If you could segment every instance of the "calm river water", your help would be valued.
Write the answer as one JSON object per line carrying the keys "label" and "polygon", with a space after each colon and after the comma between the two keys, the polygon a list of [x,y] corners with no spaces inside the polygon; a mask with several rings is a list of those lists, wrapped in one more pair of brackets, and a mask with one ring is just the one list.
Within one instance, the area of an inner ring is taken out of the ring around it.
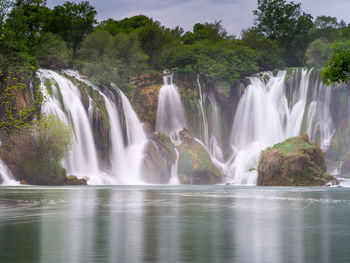
{"label": "calm river water", "polygon": [[116,262],[120,263],[137,262],[245,262],[249,263],[260,262],[350,262],[350,189],[342,188],[276,188],[220,186],[135,186],[93,187],[0,187],[0,262],[40,262],[44,263],[65,262]]}

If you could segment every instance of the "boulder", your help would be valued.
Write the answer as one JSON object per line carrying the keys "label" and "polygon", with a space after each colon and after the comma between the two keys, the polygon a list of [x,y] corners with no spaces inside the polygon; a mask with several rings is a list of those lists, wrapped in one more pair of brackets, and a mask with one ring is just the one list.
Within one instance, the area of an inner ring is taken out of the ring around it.
{"label": "boulder", "polygon": [[179,153],[178,173],[179,179],[182,184],[217,184],[222,182],[222,175],[217,167],[213,163],[207,151],[203,145],[198,141],[191,136],[188,131],[184,129],[184,130],[180,132],[181,144],[177,146]]}
{"label": "boulder", "polygon": [[273,146],[262,152],[259,162],[258,171],[258,180],[257,185],[264,186],[320,186],[325,185],[334,178],[327,173],[323,152],[318,145],[310,142],[308,136],[305,134],[298,137],[294,137]]}
{"label": "boulder", "polygon": [[171,167],[175,164],[176,160],[176,150],[169,137],[164,134],[160,133],[154,133],[151,137],[146,147],[145,156],[143,164],[143,176],[144,180],[150,183],[165,184],[169,182],[171,175]]}
{"label": "boulder", "polygon": [[78,177],[73,175],[69,175],[71,176],[67,176],[65,183],[65,185],[87,185],[87,180],[85,179],[78,179]]}

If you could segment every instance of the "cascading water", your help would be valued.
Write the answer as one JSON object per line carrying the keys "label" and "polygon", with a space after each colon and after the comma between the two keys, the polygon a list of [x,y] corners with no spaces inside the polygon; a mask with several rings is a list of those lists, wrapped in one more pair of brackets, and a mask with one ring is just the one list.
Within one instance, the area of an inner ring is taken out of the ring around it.
{"label": "cascading water", "polygon": [[224,160],[221,147],[219,146],[218,139],[220,133],[219,128],[220,124],[219,108],[216,102],[215,95],[211,94],[208,96],[212,111],[211,114],[211,128],[209,132],[209,127],[207,114],[205,104],[207,96],[203,93],[199,77],[199,74],[197,77],[197,84],[199,91],[199,95],[198,102],[201,110],[202,122],[203,127],[201,127],[203,131],[204,136],[204,140],[202,141],[210,156],[215,165],[225,174],[226,167],[224,163]]}
{"label": "cascading water", "polygon": [[159,92],[158,101],[157,118],[156,123],[156,131],[161,132],[171,137],[173,141],[178,141],[178,132],[187,127],[187,123],[186,119],[184,106],[177,88],[173,81],[173,76],[168,74],[164,74],[163,79],[164,84],[161,88]]}
{"label": "cascading water", "polygon": [[12,174],[11,172],[2,160],[0,160],[0,184],[5,185],[19,185],[19,182],[18,182],[14,179]]}
{"label": "cascading water", "polygon": [[[169,136],[175,145],[180,143],[180,140],[178,134],[182,129],[187,127],[187,123],[186,119],[184,106],[177,88],[173,81],[173,76],[170,74],[164,74],[163,79],[164,83],[159,92],[156,125],[156,131],[161,132]],[[176,155],[176,162],[172,165],[171,170],[171,184],[178,184],[178,161],[179,153],[175,147]]]}
{"label": "cascading water", "polygon": [[142,124],[139,120],[129,101],[120,89],[119,91],[122,102],[125,119],[127,135],[127,143],[125,151],[126,163],[129,164],[127,168],[122,177],[123,183],[137,184],[141,183],[140,179],[140,175],[142,163],[144,156],[144,152],[145,146],[148,141]]}
{"label": "cascading water", "polygon": [[[287,98],[285,81],[286,77],[286,71],[280,71],[275,78],[271,73],[267,73],[262,77],[250,77],[251,84],[247,87],[240,101],[236,112],[232,129],[231,140],[231,146],[233,150],[233,155],[228,165],[228,169],[229,181],[235,184],[256,184],[257,177],[257,173],[256,169],[261,151],[270,146],[291,137],[299,135],[302,131],[304,122],[306,129],[312,139],[316,140],[321,145],[326,146],[333,132],[333,126],[331,118],[329,116],[329,94],[327,95],[326,87],[319,83],[314,88],[314,100],[310,105],[307,113],[309,87],[311,70],[302,69],[299,83],[296,83],[297,87],[292,89],[292,94],[290,102]],[[323,114],[318,115],[314,114],[317,107],[323,107]],[[318,139],[316,134],[321,134]]]}
{"label": "cascading water", "polygon": [[[39,72],[42,84],[42,91],[48,100],[42,105],[42,113],[50,115],[55,115],[74,129],[74,141],[71,153],[65,161],[65,166],[69,174],[73,174],[81,178],[86,177],[88,178],[90,184],[102,184],[106,183],[100,175],[103,173],[99,166],[97,156],[97,152],[93,136],[92,128],[89,119],[89,117],[82,104],[79,89],[69,80],[63,76],[51,70],[41,70]],[[57,85],[52,85],[51,89],[52,97],[47,91],[44,84],[46,80],[53,80]]]}
{"label": "cascading water", "polygon": [[197,77],[197,83],[199,90],[199,95],[198,102],[200,106],[201,110],[202,120],[203,124],[204,142],[204,144],[207,146],[205,147],[209,147],[209,132],[207,116],[205,109],[205,97],[202,91],[202,89],[199,78],[199,74]]}
{"label": "cascading water", "polygon": [[[74,143],[72,151],[70,155],[65,162],[65,165],[69,174],[73,174],[79,177],[88,177],[88,184],[137,184],[141,183],[139,174],[143,156],[143,151],[147,138],[142,125],[138,119],[130,103],[122,91],[118,89],[118,93],[122,101],[124,117],[126,125],[126,133],[127,141],[124,143],[123,132],[120,117],[114,98],[110,99],[95,86],[81,76],[75,71],[68,70],[63,73],[71,76],[95,89],[104,99],[110,125],[110,136],[111,148],[110,157],[111,167],[103,169],[102,170],[98,162],[96,146],[94,141],[92,129],[93,109],[92,99],[89,97],[89,106],[87,112],[81,101],[79,89],[67,78],[59,74],[49,70],[40,70],[39,74],[42,80],[42,90],[47,99],[42,108],[42,113],[55,115],[72,127],[74,131]],[[45,80],[51,80],[58,84],[52,86],[52,97],[46,90],[44,86]]]}

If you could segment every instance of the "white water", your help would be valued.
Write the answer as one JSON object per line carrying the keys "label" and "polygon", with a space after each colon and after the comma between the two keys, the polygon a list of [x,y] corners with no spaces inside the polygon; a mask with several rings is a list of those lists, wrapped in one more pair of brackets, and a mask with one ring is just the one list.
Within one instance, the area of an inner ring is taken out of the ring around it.
{"label": "white water", "polygon": [[[103,173],[98,164],[97,153],[92,130],[88,115],[83,106],[79,89],[68,79],[54,71],[41,69],[39,72],[40,77],[42,80],[42,90],[47,99],[47,100],[42,107],[42,113],[49,115],[55,115],[70,126],[74,132],[74,141],[71,153],[65,161],[65,165],[68,174],[72,174],[77,176],[80,178],[87,177],[90,184],[103,184],[105,183],[103,179],[100,175]],[[49,95],[44,85],[44,79],[50,79],[56,82],[62,95],[64,109],[61,108],[58,92],[56,85],[52,85],[52,96]]]}
{"label": "white water", "polygon": [[19,182],[15,180],[10,170],[9,169],[1,159],[0,160],[0,176],[2,180],[2,184],[0,185],[19,185]]}
{"label": "white water", "polygon": [[187,123],[186,119],[184,106],[181,99],[178,89],[174,83],[172,75],[164,75],[163,78],[164,84],[161,88],[159,92],[157,113],[156,128],[156,132],[161,132],[167,135],[173,139],[171,140],[178,142],[178,134],[183,128],[187,127]]}
{"label": "white water", "polygon": [[[228,181],[234,184],[256,184],[257,178],[257,171],[253,169],[257,167],[259,158],[262,150],[286,139],[290,137],[297,136],[302,132],[302,125],[305,112],[307,109],[308,92],[311,70],[302,69],[300,81],[294,89],[291,100],[287,101],[285,82],[286,71],[279,72],[277,77],[273,77],[271,73],[265,73],[269,75],[269,80],[265,83],[260,77],[250,77],[251,84],[247,87],[240,101],[236,112],[232,129],[231,140],[231,145],[233,152],[230,162],[227,163],[228,171]],[[306,130],[310,136],[311,140],[317,140],[324,147],[326,148],[333,133],[333,126],[329,111],[329,100],[330,96],[323,85],[319,85],[315,87],[314,100],[310,105],[308,112],[307,111]],[[320,109],[322,114],[316,114]],[[317,139],[316,133],[321,135]],[[321,92],[325,93],[320,96]]]}
{"label": "white water", "polygon": [[125,150],[125,155],[127,167],[125,167],[126,169],[122,174],[122,179],[123,183],[134,184],[138,184],[142,183],[140,178],[141,168],[144,156],[144,152],[147,141],[148,142],[145,131],[143,126],[132,107],[129,101],[125,95],[119,89],[120,96],[122,101],[126,125],[127,143]]}
{"label": "white water", "polygon": [[197,77],[197,83],[199,90],[199,95],[198,102],[200,106],[201,110],[202,120],[203,127],[200,127],[203,129],[204,137],[204,143],[209,149],[209,132],[207,116],[205,109],[205,100],[206,98],[203,93],[199,78],[199,74]]}
{"label": "white water", "polygon": [[[91,98],[89,98],[89,107],[86,112],[81,102],[79,89],[67,78],[59,74],[49,70],[40,70],[39,74],[42,80],[42,89],[47,98],[47,100],[42,108],[42,113],[55,115],[72,127],[74,131],[74,143],[72,151],[65,162],[65,166],[68,174],[73,174],[79,177],[87,177],[89,184],[140,184],[140,169],[143,156],[143,152],[144,146],[147,140],[143,127],[126,96],[118,88],[118,93],[122,100],[124,117],[126,125],[126,130],[127,142],[124,142],[123,133],[120,117],[113,94],[110,94],[111,99],[103,93],[95,86],[75,71],[65,71],[65,73],[85,83],[98,91],[104,99],[110,123],[110,133],[111,149],[110,158],[111,166],[107,167],[101,168],[98,162],[96,146],[93,136],[92,125],[94,106]],[[48,94],[43,84],[45,79],[51,79],[56,82],[61,90],[64,107],[63,110],[61,106],[58,97],[58,92],[55,86],[52,86],[53,96]]]}

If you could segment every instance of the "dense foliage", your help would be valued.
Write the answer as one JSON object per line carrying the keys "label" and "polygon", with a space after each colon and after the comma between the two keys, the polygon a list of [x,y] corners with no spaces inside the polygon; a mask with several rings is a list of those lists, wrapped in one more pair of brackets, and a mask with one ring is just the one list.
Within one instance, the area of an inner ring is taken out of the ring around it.
{"label": "dense foliage", "polygon": [[150,71],[172,68],[187,72],[201,74],[207,82],[213,86],[229,88],[236,80],[259,71],[271,70],[287,66],[321,66],[337,52],[349,48],[350,27],[343,21],[338,22],[335,17],[320,16],[315,19],[303,11],[300,3],[283,0],[258,0],[257,9],[253,11],[255,17],[253,26],[242,31],[241,40],[229,35],[220,22],[194,24],[192,31],[185,32],[180,26],[173,29],[167,28],[151,18],[142,15],[116,20],[110,19],[97,23],[95,18],[96,14],[95,8],[87,1],[77,3],[67,2],[52,9],[48,8],[45,0],[2,0],[0,14],[1,46],[0,63],[2,80],[6,79],[8,72],[5,66],[12,57],[11,63],[24,63],[12,59],[18,57],[26,58],[25,64],[31,63],[35,68],[37,60],[41,67],[52,68],[78,67],[98,84],[114,82],[125,90],[130,89],[130,77]]}
{"label": "dense foliage", "polygon": [[72,136],[71,131],[67,125],[55,117],[46,117],[29,127],[18,132],[13,133],[3,146],[1,153],[2,157],[11,168],[17,180],[23,180],[27,183],[31,184],[46,185],[60,185],[65,182],[66,174],[65,170],[61,166],[62,159],[68,154],[72,143]]}

